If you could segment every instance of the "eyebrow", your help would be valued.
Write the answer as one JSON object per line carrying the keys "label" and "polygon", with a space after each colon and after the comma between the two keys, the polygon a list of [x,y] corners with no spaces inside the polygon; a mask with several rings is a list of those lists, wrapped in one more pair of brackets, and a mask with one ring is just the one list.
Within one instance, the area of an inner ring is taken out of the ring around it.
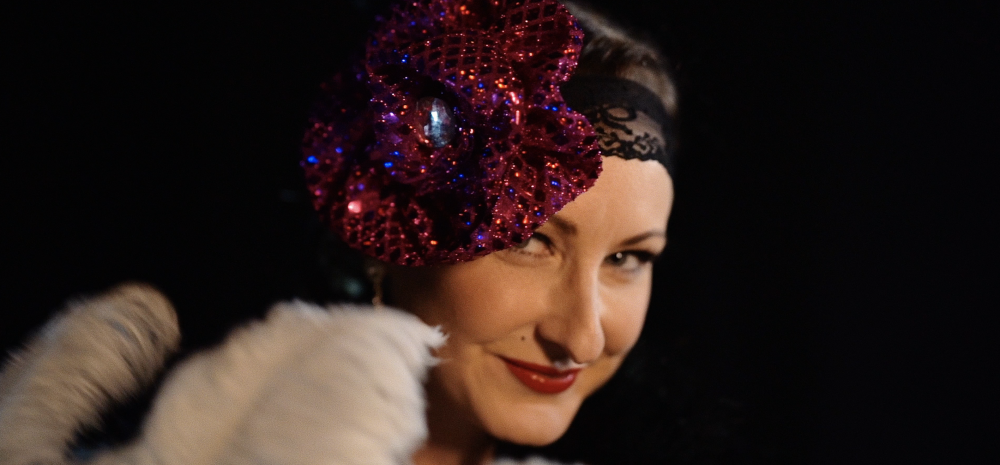
{"label": "eyebrow", "polygon": [[576,235],[578,230],[576,224],[570,221],[564,219],[557,216],[553,216],[548,219],[548,223],[552,224],[558,229],[565,234],[570,235]]}
{"label": "eyebrow", "polygon": [[641,242],[652,237],[661,237],[666,238],[666,232],[661,230],[651,230],[646,232],[632,237],[622,242],[622,245],[627,246],[636,244]]}
{"label": "eyebrow", "polygon": [[[557,216],[553,216],[548,219],[547,223],[551,224],[558,229],[564,234],[571,235],[576,235],[578,231],[576,224],[570,221]],[[666,238],[666,231],[654,229],[634,236],[622,242],[622,246],[630,246],[641,242],[653,237],[659,237]]]}

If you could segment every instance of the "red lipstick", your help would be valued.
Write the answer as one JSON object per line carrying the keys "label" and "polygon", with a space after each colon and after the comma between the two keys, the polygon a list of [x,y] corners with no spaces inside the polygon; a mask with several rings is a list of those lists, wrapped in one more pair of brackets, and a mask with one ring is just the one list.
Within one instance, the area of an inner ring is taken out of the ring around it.
{"label": "red lipstick", "polygon": [[556,394],[565,391],[573,384],[580,369],[560,370],[550,366],[540,365],[520,360],[500,357],[514,376],[530,389],[543,394]]}

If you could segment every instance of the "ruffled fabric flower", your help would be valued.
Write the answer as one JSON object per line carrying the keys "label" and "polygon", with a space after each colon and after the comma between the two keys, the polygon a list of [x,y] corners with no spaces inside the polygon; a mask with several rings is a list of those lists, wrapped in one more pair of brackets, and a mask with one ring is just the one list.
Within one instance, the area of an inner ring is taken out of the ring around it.
{"label": "ruffled fabric flower", "polygon": [[522,242],[553,214],[593,185],[602,167],[596,136],[584,116],[568,109],[558,89],[575,68],[582,43],[582,32],[566,8],[553,0],[493,1],[423,0],[397,6],[388,18],[383,19],[367,46],[364,68],[337,76],[324,86],[324,98],[310,121],[304,143],[304,168],[315,207],[329,226],[350,245],[384,262],[418,265],[463,262]]}

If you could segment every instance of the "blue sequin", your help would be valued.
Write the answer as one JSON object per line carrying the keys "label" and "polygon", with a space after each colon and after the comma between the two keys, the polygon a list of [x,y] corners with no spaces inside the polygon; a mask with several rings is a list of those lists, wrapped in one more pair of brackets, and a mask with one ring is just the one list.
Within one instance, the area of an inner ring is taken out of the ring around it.
{"label": "blue sequin", "polygon": [[307,159],[308,162],[314,164],[318,162],[318,159],[314,156],[309,156]]}
{"label": "blue sequin", "polygon": [[393,163],[391,162],[385,162],[384,165],[387,168],[391,168],[393,165]]}

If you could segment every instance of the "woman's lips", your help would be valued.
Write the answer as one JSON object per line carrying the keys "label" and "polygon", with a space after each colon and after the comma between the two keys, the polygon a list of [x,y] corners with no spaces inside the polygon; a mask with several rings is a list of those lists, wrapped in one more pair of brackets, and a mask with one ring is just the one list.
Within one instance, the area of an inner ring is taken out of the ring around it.
{"label": "woman's lips", "polygon": [[580,369],[560,370],[550,366],[540,365],[520,360],[500,357],[514,376],[530,389],[543,394],[556,394],[565,391],[573,384]]}

